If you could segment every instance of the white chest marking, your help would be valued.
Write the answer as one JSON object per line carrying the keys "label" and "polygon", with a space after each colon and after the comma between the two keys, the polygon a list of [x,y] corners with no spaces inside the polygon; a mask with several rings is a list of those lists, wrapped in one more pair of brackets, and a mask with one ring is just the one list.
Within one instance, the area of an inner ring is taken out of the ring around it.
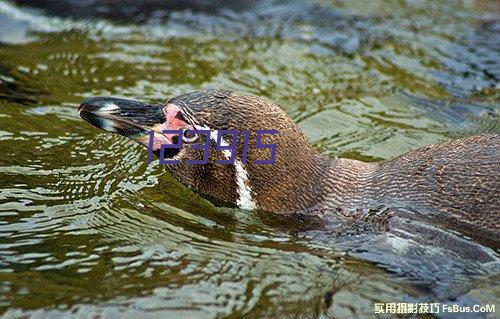
{"label": "white chest marking", "polygon": [[240,160],[236,159],[235,162],[236,179],[237,185],[237,189],[239,197],[236,203],[239,208],[247,210],[253,210],[257,208],[256,204],[253,200],[251,194],[251,189],[248,183],[248,174],[244,166]]}
{"label": "white chest marking", "polygon": [[[249,210],[253,210],[257,208],[257,204],[253,201],[251,193],[251,189],[248,183],[248,173],[243,164],[239,159],[235,159],[235,171],[238,197],[236,204],[240,209]],[[216,144],[217,142],[218,131],[213,131],[207,127],[202,126],[198,126],[197,129],[210,130],[210,137]],[[223,150],[223,153],[227,160],[231,155],[231,150]],[[230,146],[229,145],[222,137],[221,142],[221,146]]]}

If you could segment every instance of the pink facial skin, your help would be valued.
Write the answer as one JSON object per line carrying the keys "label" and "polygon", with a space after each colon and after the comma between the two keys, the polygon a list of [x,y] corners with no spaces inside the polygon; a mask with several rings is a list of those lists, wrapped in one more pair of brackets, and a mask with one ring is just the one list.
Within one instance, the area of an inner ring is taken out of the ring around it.
{"label": "pink facial skin", "polygon": [[[154,138],[152,148],[152,150],[159,150],[162,144],[173,144],[172,137],[178,134],[165,134],[161,132],[164,130],[178,130],[193,129],[193,127],[175,116],[182,110],[177,105],[168,103],[162,108],[166,118],[166,120],[164,123],[156,125],[151,128],[154,132]],[[149,142],[150,138],[148,134],[139,138],[138,142],[147,147],[149,146]]]}

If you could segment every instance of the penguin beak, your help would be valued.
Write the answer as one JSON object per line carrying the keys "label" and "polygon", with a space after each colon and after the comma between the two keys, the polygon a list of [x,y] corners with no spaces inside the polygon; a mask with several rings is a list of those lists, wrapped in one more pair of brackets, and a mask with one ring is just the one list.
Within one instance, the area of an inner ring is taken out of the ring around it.
{"label": "penguin beak", "polygon": [[92,97],[83,101],[78,110],[80,117],[91,124],[106,131],[119,134],[134,140],[139,143],[147,146],[148,136],[149,131],[153,131],[157,132],[161,130],[161,126],[166,122],[166,117],[163,111],[163,105],[155,104],[148,104],[136,101],[109,97]]}

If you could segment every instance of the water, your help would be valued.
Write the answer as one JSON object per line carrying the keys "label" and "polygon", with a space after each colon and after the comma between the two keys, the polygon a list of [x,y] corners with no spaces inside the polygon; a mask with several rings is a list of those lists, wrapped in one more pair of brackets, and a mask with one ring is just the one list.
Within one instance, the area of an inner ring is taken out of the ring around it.
{"label": "water", "polygon": [[[259,214],[213,206],[172,179],[159,164],[146,165],[146,150],[125,138],[99,131],[81,120],[75,111],[84,96],[113,95],[153,102],[201,88],[222,87],[266,97],[276,102],[298,123],[318,149],[325,154],[371,161],[385,159],[428,144],[474,133],[500,131],[496,117],[449,111],[447,104],[436,104],[418,109],[389,97],[398,89],[429,100],[452,101],[451,105],[498,105],[500,69],[500,12],[496,1],[230,1],[190,1],[187,5],[175,0],[169,7],[157,0],[120,2],[96,1],[4,1],[0,1],[0,197],[0,313],[6,318],[106,317],[113,318],[305,317],[370,318],[376,302],[454,302],[462,305],[499,303],[498,268],[461,259],[450,261],[425,249],[418,274],[401,253],[402,272],[372,260],[366,251],[354,251],[348,244],[329,241],[327,235],[293,230],[287,224]],[[409,243],[404,241],[392,246],[404,251]],[[442,317],[457,318],[457,314],[438,314]]]}

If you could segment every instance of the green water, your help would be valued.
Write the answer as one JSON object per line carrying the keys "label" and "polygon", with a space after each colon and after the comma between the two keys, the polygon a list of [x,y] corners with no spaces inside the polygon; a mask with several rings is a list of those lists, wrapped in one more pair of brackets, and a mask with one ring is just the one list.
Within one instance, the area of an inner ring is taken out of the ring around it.
{"label": "green water", "polygon": [[500,57],[500,15],[496,1],[246,1],[226,7],[189,10],[166,8],[154,1],[128,9],[126,2],[115,12],[109,1],[101,6],[84,6],[71,9],[48,5],[49,1],[1,1],[0,6],[0,253],[0,314],[7,318],[103,317],[108,318],[210,318],[214,317],[277,318],[297,317],[374,318],[374,303],[420,301],[430,302],[499,303],[498,272],[486,272],[471,279],[449,270],[448,274],[459,282],[447,293],[437,294],[390,273],[378,265],[351,255],[333,245],[315,242],[297,232],[254,213],[216,207],[177,183],[159,164],[146,165],[147,150],[122,137],[100,131],[79,118],[76,109],[85,96],[113,95],[158,103],[176,95],[203,88],[221,87],[254,94],[276,101],[300,125],[308,137],[323,154],[372,161],[388,158],[433,143],[473,133],[499,131],[498,121],[473,119],[464,124],[383,100],[399,89],[433,100],[465,101],[489,105],[499,101]]}

